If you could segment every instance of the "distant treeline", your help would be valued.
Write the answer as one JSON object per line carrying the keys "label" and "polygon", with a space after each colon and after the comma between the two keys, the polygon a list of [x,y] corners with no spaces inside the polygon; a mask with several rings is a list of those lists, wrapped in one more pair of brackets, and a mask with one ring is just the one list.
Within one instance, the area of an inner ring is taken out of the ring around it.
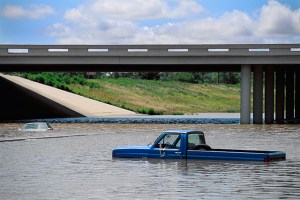
{"label": "distant treeline", "polygon": [[55,73],[53,72],[44,72],[42,73],[27,73],[19,74],[23,77],[29,79],[48,85],[63,89],[68,90],[67,84],[74,84],[87,85],[93,87],[90,82],[87,82],[85,78],[111,78],[115,79],[120,78],[124,78],[143,79],[150,80],[173,81],[177,81],[191,83],[211,83],[215,84],[219,83],[226,84],[236,84],[240,82],[240,73],[236,72],[210,72],[212,73],[198,72],[193,73],[185,72],[111,72],[107,73],[101,72],[95,73],[95,76],[87,76],[87,73],[80,72],[76,73],[60,72]]}
{"label": "distant treeline", "polygon": [[240,82],[240,73],[236,72],[216,72],[212,73],[200,72],[191,73],[187,72],[114,72],[112,73],[98,73],[97,72],[96,77],[101,78],[101,77],[122,78],[127,78],[142,79],[151,80],[174,81],[178,81],[192,83],[217,83],[232,84],[236,84]]}

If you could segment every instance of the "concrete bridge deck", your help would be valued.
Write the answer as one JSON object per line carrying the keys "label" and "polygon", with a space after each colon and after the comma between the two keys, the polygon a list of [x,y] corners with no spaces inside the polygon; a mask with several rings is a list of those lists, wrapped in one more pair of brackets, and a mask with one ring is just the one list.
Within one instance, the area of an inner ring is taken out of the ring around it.
{"label": "concrete bridge deck", "polygon": [[300,44],[224,44],[222,45],[0,45],[0,71],[4,72],[25,71],[100,71],[104,72],[121,71],[224,71],[240,71],[240,65],[268,65],[285,66],[300,65]]}

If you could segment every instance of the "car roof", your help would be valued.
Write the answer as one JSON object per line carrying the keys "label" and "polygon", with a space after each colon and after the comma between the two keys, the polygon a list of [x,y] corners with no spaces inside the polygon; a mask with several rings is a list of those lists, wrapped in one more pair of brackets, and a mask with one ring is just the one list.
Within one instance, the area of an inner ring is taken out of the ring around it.
{"label": "car roof", "polygon": [[28,124],[49,124],[46,122],[31,122],[29,123],[25,123]]}
{"label": "car roof", "polygon": [[184,134],[195,133],[199,133],[204,134],[202,131],[198,130],[167,130],[169,131],[165,131],[165,133],[179,133]]}

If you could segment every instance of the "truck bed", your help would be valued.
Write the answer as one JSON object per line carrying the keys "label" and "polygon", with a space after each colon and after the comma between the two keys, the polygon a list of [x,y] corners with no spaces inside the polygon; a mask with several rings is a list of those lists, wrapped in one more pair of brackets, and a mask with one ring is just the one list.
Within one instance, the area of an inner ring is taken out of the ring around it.
{"label": "truck bed", "polygon": [[187,153],[187,158],[192,159],[214,160],[241,160],[258,161],[262,161],[266,162],[280,160],[285,160],[287,155],[283,152],[279,151],[270,151],[248,150],[226,149],[212,149],[207,151],[195,150],[189,150]]}

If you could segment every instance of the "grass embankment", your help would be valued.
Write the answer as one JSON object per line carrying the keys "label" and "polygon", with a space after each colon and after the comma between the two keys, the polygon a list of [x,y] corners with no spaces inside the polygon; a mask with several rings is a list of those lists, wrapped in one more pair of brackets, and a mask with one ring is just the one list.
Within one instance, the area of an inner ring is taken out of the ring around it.
{"label": "grass embankment", "polygon": [[121,78],[119,79],[105,79],[87,80],[97,86],[95,87],[84,86],[77,84],[72,84],[68,85],[73,92],[104,102],[124,108],[142,113],[153,114],[182,114],[208,112],[239,112],[239,87],[231,85],[201,84],[195,84],[171,81],[136,80],[136,79]]}
{"label": "grass embankment", "polygon": [[78,94],[103,102],[130,110],[141,113],[150,114],[187,114],[209,112],[239,112],[239,108],[240,90],[238,85],[214,84],[196,84],[173,81],[162,81],[122,78],[115,79],[105,78],[89,80],[82,77],[67,77],[54,75],[42,76],[31,74],[23,77],[33,80]]}

